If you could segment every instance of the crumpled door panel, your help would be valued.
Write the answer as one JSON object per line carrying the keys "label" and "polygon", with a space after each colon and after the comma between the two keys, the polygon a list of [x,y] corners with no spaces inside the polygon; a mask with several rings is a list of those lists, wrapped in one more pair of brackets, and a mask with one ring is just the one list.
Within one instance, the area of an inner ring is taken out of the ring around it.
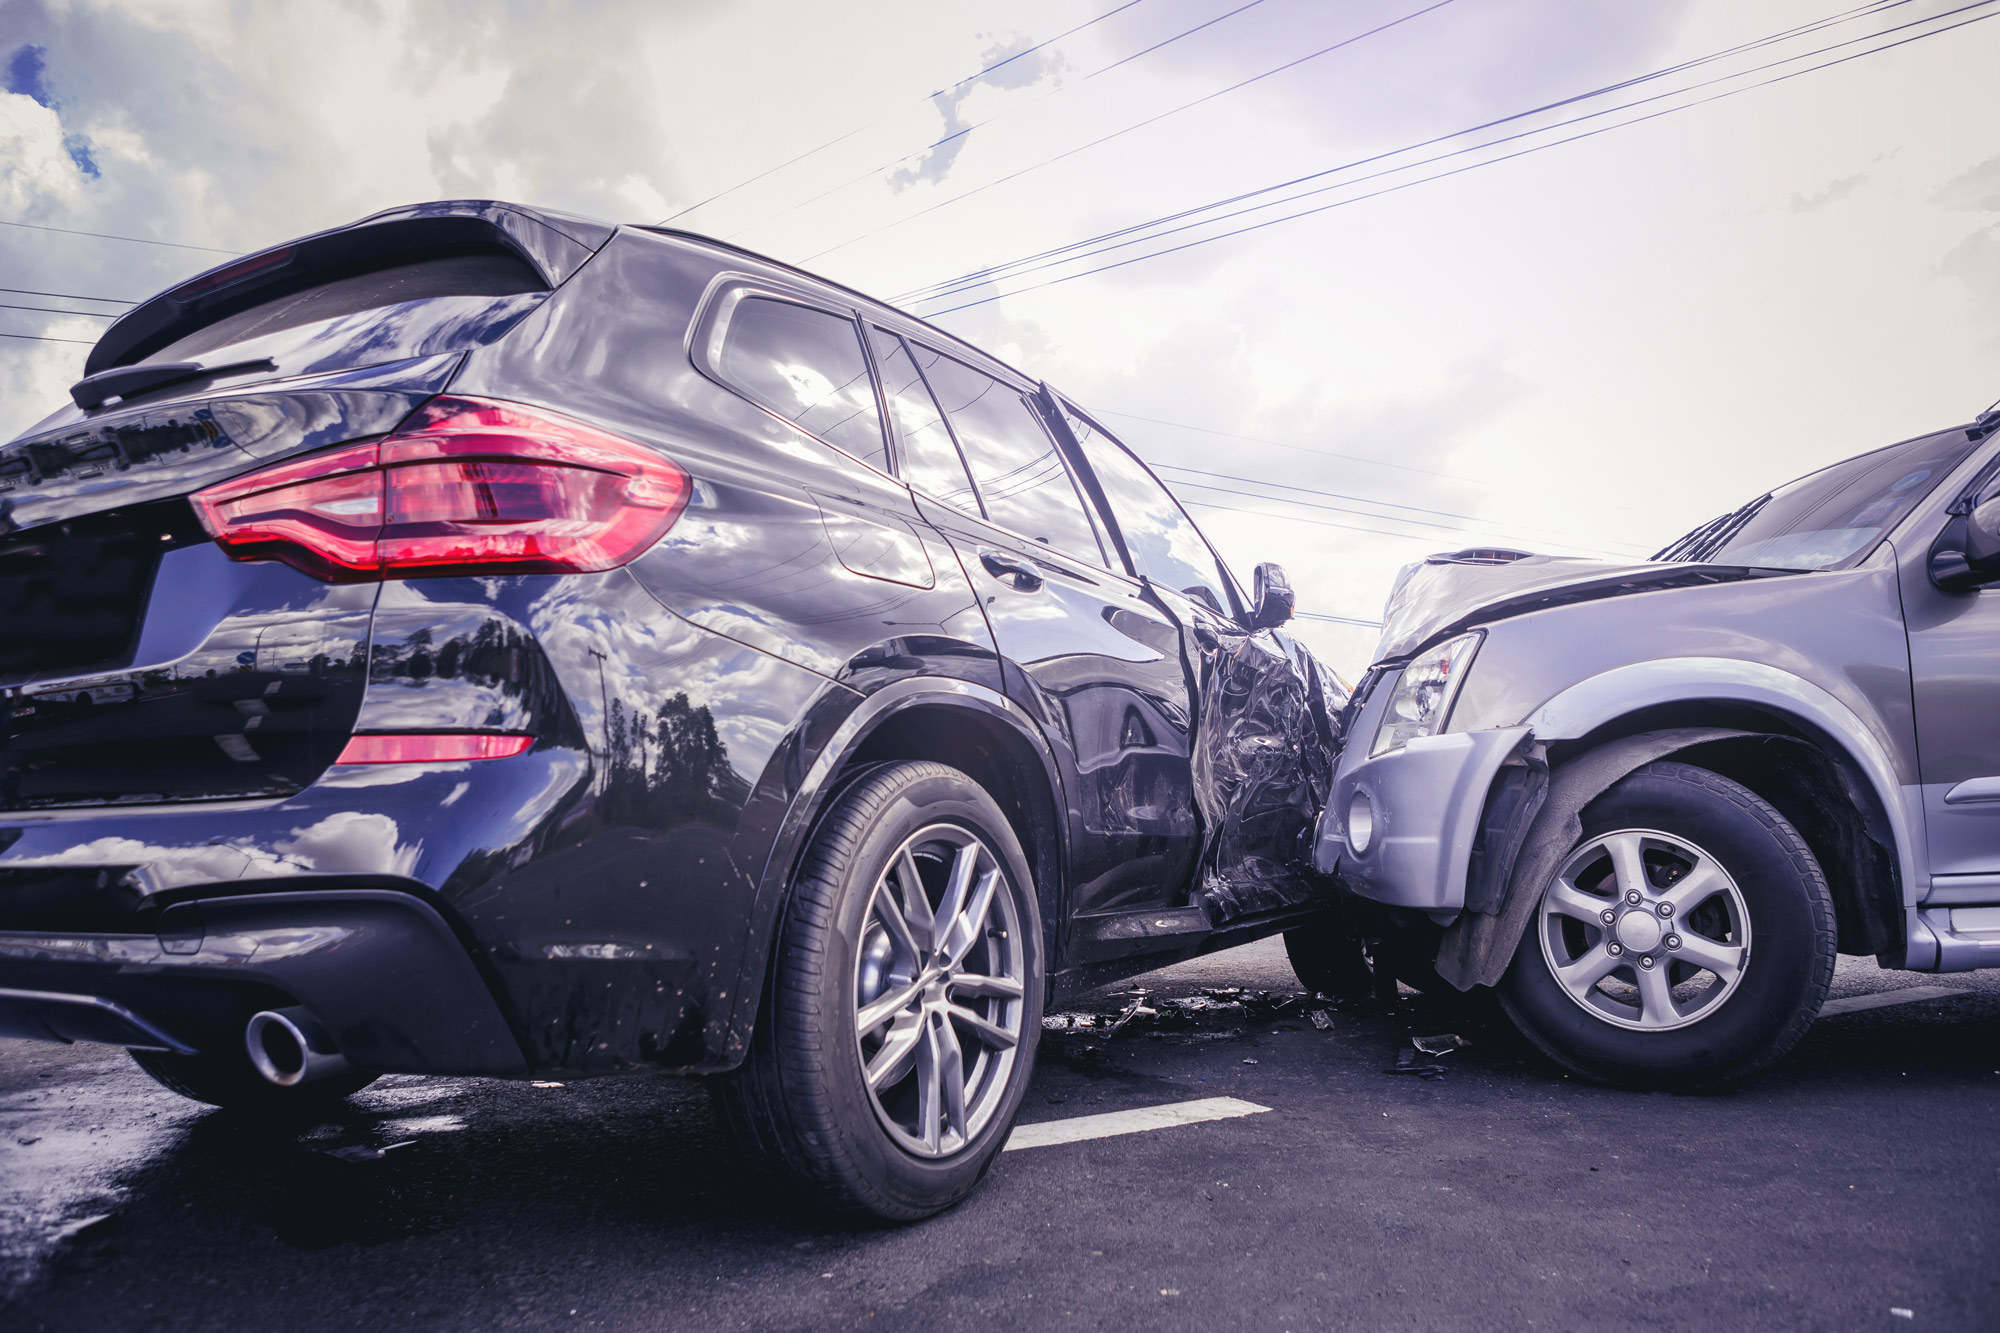
{"label": "crumpled door panel", "polygon": [[1342,738],[1341,712],[1348,690],[1290,635],[1274,630],[1248,632],[1201,615],[1195,626],[1198,721],[1192,758],[1195,795],[1204,820],[1205,835],[1194,896],[1217,926],[1312,902],[1321,884],[1311,865],[1311,838],[1315,822],[1329,795]]}

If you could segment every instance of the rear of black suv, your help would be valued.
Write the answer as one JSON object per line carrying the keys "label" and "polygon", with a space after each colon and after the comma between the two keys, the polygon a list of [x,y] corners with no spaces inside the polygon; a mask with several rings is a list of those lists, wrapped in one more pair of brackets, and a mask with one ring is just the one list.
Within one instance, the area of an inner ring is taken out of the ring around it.
{"label": "rear of black suv", "polygon": [[1317,904],[1306,835],[1332,773],[1341,692],[1278,630],[1291,601],[1274,569],[1251,606],[1144,465],[1048,389],[867,299],[715,243],[482,201],[402,208],[230,263],[133,309],[94,348],[68,407],[0,451],[0,1034],[125,1045],[164,1083],[221,1105],[310,1106],[388,1072],[515,1076],[645,1068],[721,1075],[720,1103],[745,1146],[813,1180],[841,1207],[911,1218],[963,1197],[1003,1142],[1031,1063],[1045,993],[1294,924]]}

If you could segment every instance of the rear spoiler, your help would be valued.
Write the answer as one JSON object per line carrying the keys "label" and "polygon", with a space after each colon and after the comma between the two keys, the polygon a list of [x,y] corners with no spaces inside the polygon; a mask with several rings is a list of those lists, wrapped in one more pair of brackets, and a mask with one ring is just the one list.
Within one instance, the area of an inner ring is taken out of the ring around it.
{"label": "rear spoiler", "polygon": [[475,251],[503,251],[529,264],[552,289],[562,283],[614,234],[615,227],[586,219],[492,201],[464,200],[428,203],[387,210],[354,223],[263,250],[214,268],[127,311],[102,334],[85,363],[86,376],[138,361],[185,335],[247,306],[341,275],[399,262]]}

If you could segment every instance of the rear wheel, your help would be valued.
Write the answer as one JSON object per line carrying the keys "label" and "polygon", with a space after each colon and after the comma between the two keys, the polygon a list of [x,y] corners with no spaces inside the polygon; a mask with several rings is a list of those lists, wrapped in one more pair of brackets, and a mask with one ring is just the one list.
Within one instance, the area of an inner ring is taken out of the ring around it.
{"label": "rear wheel", "polygon": [[710,1083],[725,1128],[754,1156],[812,1184],[834,1210],[902,1222],[928,1216],[966,1197],[1004,1144],[1028,1081],[1040,1027],[1043,982],[1039,916],[1026,860],[1001,810],[969,777],[942,764],[885,764],[860,778],[837,798],[811,843],[787,903],[751,1049],[743,1067]]}
{"label": "rear wheel", "polygon": [[1728,778],[1684,764],[1659,761],[1627,777],[1585,810],[1582,837],[1551,878],[1499,991],[1507,1012],[1526,1037],[1561,1064],[1593,1079],[1635,1086],[1703,1086],[1742,1078],[1775,1062],[1803,1035],[1827,993],[1835,956],[1834,910],[1822,872],[1798,833],[1767,802]]}
{"label": "rear wheel", "polygon": [[183,1096],[220,1107],[276,1117],[322,1113],[374,1081],[377,1075],[356,1071],[283,1088],[266,1081],[252,1065],[246,1053],[207,1053],[183,1055],[155,1051],[129,1050],[132,1059],[157,1082]]}

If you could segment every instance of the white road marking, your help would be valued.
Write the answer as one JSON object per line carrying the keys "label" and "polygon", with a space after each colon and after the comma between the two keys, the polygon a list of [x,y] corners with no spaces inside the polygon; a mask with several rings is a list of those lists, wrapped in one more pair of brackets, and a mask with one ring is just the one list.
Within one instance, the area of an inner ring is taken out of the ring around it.
{"label": "white road marking", "polygon": [[1938,986],[1913,986],[1903,988],[1839,998],[1826,1002],[1818,1013],[1820,1017],[1830,1016],[1926,1000],[1950,997],[1967,993],[1966,988]]}
{"label": "white road marking", "polygon": [[1042,1147],[1251,1115],[1271,1110],[1267,1107],[1232,1097],[1216,1097],[1016,1126],[1004,1151]]}

